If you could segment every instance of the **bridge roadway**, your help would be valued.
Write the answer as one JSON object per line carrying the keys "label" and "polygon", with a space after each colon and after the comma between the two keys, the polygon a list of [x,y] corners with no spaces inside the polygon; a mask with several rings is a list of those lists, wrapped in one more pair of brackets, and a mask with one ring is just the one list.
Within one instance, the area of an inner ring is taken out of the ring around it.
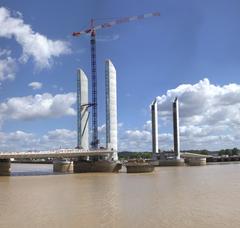
{"label": "bridge roadway", "polygon": [[88,151],[81,149],[59,149],[55,150],[42,151],[32,152],[0,152],[0,159],[9,159],[13,158],[16,159],[23,158],[21,159],[28,158],[71,158],[83,156],[101,156],[112,155],[114,151],[104,150],[105,149],[95,150],[88,150]]}

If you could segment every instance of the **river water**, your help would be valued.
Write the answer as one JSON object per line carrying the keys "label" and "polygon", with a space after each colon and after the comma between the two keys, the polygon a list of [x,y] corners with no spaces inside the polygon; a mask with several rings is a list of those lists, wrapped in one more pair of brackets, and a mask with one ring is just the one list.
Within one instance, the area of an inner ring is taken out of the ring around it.
{"label": "river water", "polygon": [[117,174],[107,173],[74,174],[62,175],[52,175],[52,165],[40,165],[12,164],[13,177],[0,177],[0,228],[8,227],[12,228],[17,227],[47,227],[52,228],[69,227],[145,227],[180,228],[217,228],[240,227],[240,164],[214,165],[209,165],[202,167],[157,167],[153,173],[137,174],[128,174],[123,171]]}

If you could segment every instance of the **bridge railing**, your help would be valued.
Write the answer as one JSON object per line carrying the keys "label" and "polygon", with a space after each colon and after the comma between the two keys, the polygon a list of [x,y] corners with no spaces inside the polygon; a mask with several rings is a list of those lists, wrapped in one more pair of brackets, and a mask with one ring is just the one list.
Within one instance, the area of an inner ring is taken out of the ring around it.
{"label": "bridge railing", "polygon": [[69,157],[86,156],[91,156],[98,155],[103,154],[101,155],[111,154],[114,152],[112,151],[102,149],[98,150],[94,150],[74,149],[54,149],[56,150],[37,151],[31,151],[11,152],[0,152],[0,159],[11,158],[31,158],[56,157]]}

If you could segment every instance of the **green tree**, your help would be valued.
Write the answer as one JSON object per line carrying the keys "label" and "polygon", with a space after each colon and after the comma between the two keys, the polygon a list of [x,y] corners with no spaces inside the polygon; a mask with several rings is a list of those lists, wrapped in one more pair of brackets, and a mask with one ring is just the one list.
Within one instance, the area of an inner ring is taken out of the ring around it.
{"label": "green tree", "polygon": [[238,155],[239,154],[239,150],[237,148],[233,148],[232,151],[232,155]]}

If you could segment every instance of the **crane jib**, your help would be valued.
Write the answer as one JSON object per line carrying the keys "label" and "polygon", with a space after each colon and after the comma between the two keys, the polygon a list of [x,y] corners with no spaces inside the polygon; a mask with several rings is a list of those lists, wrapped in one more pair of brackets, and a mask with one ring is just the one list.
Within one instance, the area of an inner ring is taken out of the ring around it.
{"label": "crane jib", "polygon": [[100,25],[93,26],[93,20],[91,20],[91,27],[85,30],[78,32],[73,33],[73,36],[79,36],[79,35],[91,33],[93,29],[96,30],[104,28],[109,28],[113,26],[114,25],[119,24],[126,23],[137,20],[141,20],[147,18],[156,16],[160,16],[160,14],[159,12],[155,12],[153,13],[149,13],[141,15],[128,17],[125,17],[108,22],[105,23]]}
{"label": "crane jib", "polygon": [[104,28],[108,28],[112,26],[110,23],[105,23],[100,27]]}

